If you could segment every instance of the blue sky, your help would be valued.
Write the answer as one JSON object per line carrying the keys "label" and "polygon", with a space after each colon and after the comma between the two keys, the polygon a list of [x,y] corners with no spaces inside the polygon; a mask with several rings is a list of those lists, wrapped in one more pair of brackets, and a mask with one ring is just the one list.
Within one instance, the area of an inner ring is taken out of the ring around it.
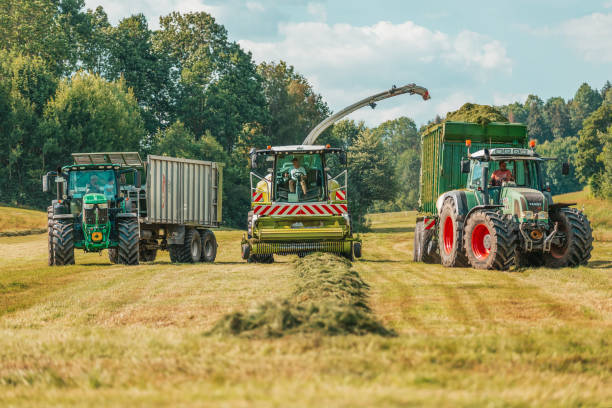
{"label": "blue sky", "polygon": [[159,16],[174,11],[207,11],[228,29],[230,37],[252,53],[256,62],[284,59],[305,75],[334,111],[364,97],[395,85],[414,82],[429,89],[433,99],[425,102],[414,96],[401,96],[379,103],[376,109],[365,108],[352,114],[351,118],[365,121],[372,126],[399,116],[413,117],[420,125],[435,116],[456,109],[466,102],[501,104],[524,100],[530,92],[546,99],[553,96],[571,98],[582,81],[600,89],[607,79],[612,80],[612,0],[429,1],[387,0],[372,1],[232,0],[86,0],[87,8],[103,5],[113,23],[134,13],[145,13],[152,28],[157,28]]}

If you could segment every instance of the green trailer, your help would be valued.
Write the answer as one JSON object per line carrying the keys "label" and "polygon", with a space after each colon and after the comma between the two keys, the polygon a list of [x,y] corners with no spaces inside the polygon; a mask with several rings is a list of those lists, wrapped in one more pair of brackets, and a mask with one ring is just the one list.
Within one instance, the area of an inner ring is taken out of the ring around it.
{"label": "green trailer", "polygon": [[[582,212],[570,207],[573,203],[554,203],[548,185],[543,178],[542,166],[545,161],[554,159],[540,157],[535,150],[535,141],[528,142],[526,125],[496,122],[483,125],[473,123],[448,121],[431,127],[424,132],[422,139],[419,210],[415,227],[414,260],[442,264],[449,267],[470,265],[476,268],[504,270],[515,264],[522,266],[546,265],[550,267],[576,266],[587,263],[592,249],[592,232],[588,219]],[[563,174],[569,173],[569,163],[563,163]]]}

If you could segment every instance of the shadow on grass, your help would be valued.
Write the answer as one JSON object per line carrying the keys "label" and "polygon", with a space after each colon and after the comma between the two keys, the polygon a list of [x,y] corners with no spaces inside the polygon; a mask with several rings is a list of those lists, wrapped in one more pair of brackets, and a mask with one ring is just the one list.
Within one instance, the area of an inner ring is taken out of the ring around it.
{"label": "shadow on grass", "polygon": [[394,228],[396,227],[388,228],[380,228],[372,227],[370,231],[367,232],[384,234],[393,233],[403,233],[414,232],[414,227],[402,227]]}
{"label": "shadow on grass", "polygon": [[592,261],[588,263],[588,267],[592,268],[603,269],[612,269],[612,261]]}

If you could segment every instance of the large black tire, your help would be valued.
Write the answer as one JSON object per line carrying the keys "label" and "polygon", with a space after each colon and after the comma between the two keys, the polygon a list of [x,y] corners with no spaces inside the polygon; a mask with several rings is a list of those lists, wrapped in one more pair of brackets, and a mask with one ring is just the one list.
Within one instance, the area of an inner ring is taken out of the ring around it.
{"label": "large black tire", "polygon": [[49,206],[47,209],[48,215],[48,265],[50,266],[54,265],[54,261],[53,240],[53,224],[54,226],[53,217],[53,207]]}
{"label": "large black tire", "polygon": [[216,257],[218,245],[214,233],[208,229],[199,231],[201,239],[201,255],[200,262],[214,262]]}
{"label": "large black tire", "polygon": [[536,267],[543,266],[544,262],[541,252],[523,252],[517,245],[517,249],[515,253],[515,264],[517,268]]}
{"label": "large black tire", "polygon": [[452,198],[446,198],[441,209],[439,220],[439,237],[438,241],[440,247],[439,251],[442,265],[449,267],[463,267],[468,265],[468,261],[463,246],[463,221],[459,215]]}
{"label": "large black tire", "polygon": [[52,245],[54,265],[71,265],[75,263],[74,252],[74,227],[72,223],[64,222],[54,222],[53,227],[53,241]]}
{"label": "large black tire", "polygon": [[436,249],[436,242],[434,239],[435,235],[435,231],[432,227],[432,229],[424,229],[421,238],[423,247],[422,252],[422,262],[430,264],[441,264],[441,259]]}
{"label": "large black tire", "polygon": [[274,263],[274,258],[273,254],[269,254],[269,255],[250,255],[247,261],[249,263],[260,263],[269,264]]}
{"label": "large black tire", "polygon": [[113,264],[117,264],[118,262],[118,252],[117,248],[109,248],[108,251],[108,255],[109,261]]}
{"label": "large black tire", "polygon": [[361,258],[362,254],[362,249],[361,242],[355,242],[353,246],[353,251],[355,259],[356,258]]}
{"label": "large black tire", "polygon": [[550,252],[544,255],[544,262],[547,267],[557,268],[566,266],[573,267],[581,265],[586,265],[591,256],[593,238],[590,223],[585,215],[577,209],[564,207],[555,211],[550,214],[550,222],[558,222],[558,231],[564,233],[566,237],[565,245],[561,246],[552,245]]}
{"label": "large black tire", "polygon": [[186,227],[185,230],[184,243],[181,245],[169,245],[169,249],[171,261],[177,263],[189,263],[200,262],[202,254],[202,241],[199,232],[194,228],[190,227]]}
{"label": "large black tire", "polygon": [[139,231],[138,220],[135,218],[123,218],[118,220],[118,234],[119,242],[117,250],[118,257],[117,258],[119,264],[130,265],[139,265]]}
{"label": "large black tire", "polygon": [[477,269],[487,269],[508,270],[514,263],[517,243],[513,228],[508,224],[498,212],[490,210],[479,210],[470,215],[465,225],[465,232],[464,247],[471,266]]}

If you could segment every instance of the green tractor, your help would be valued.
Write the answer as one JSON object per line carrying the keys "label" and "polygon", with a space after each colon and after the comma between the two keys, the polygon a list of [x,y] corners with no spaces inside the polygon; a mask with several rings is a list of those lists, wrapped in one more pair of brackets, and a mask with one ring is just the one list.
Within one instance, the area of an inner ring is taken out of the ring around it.
{"label": "green tractor", "polygon": [[[534,150],[535,142],[530,142],[530,149],[526,145],[526,129],[521,125],[494,123],[484,127],[474,124],[450,122],[439,126],[431,140],[425,134],[423,152],[425,164],[421,171],[421,213],[417,219],[415,235],[414,260],[442,264],[449,267],[470,265],[475,268],[505,270],[513,265],[559,267],[585,265],[590,257],[593,240],[591,226],[585,214],[571,206],[576,203],[554,203],[550,190],[543,178],[542,165],[548,158],[540,157]],[[472,154],[469,149],[472,143],[470,137],[477,139],[480,149]],[[569,174],[569,163],[563,163],[562,170],[563,175]],[[466,150],[457,147],[460,139],[464,139]],[[438,188],[441,193],[433,203],[433,197]]]}
{"label": "green tractor", "polygon": [[139,263],[139,224],[137,214],[132,211],[131,203],[119,189],[120,181],[129,175],[133,181],[133,188],[140,188],[140,175],[135,168],[124,168],[118,163],[103,163],[99,164],[77,164],[65,166],[43,176],[43,191],[49,191],[49,184],[51,177],[55,177],[56,197],[48,208],[48,265],[67,265],[75,263],[74,249],[78,248],[88,252],[99,252],[108,248],[110,260],[120,264],[135,265]]}

